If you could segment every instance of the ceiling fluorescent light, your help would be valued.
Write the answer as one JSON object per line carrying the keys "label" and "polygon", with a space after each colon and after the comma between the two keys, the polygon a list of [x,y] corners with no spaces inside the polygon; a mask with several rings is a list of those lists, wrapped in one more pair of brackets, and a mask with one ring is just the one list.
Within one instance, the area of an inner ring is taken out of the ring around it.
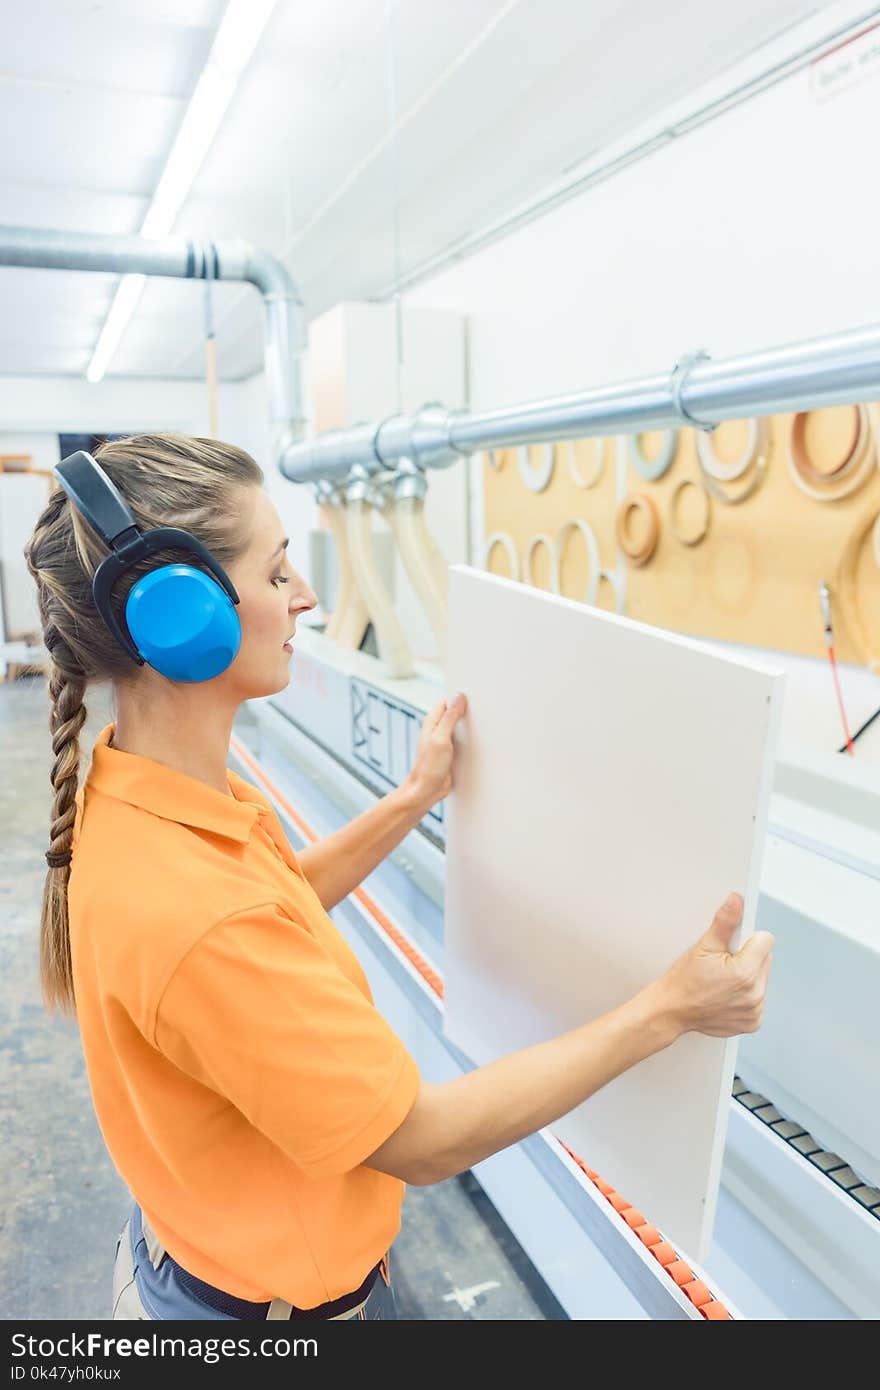
{"label": "ceiling fluorescent light", "polygon": [[146,277],[140,274],[124,275],[119,284],[110,310],[106,318],[86,374],[88,381],[94,383],[100,381],[144,290]]}
{"label": "ceiling fluorescent light", "polygon": [[[236,88],[239,79],[253,53],[277,0],[230,0],[195,88],[140,229],[141,236],[159,238],[169,233],[201,167]],[[143,292],[145,276],[129,275],[121,280],[86,373],[89,382],[97,382],[102,378]]]}
{"label": "ceiling fluorescent light", "polygon": [[236,84],[236,79],[222,73],[209,62],[201,74],[141,228],[141,235],[156,238],[164,236],[169,232],[203,162],[228,105]]}
{"label": "ceiling fluorescent light", "polygon": [[236,77],[243,71],[249,61],[277,0],[230,0],[214,39],[209,61],[214,61],[220,70]]}

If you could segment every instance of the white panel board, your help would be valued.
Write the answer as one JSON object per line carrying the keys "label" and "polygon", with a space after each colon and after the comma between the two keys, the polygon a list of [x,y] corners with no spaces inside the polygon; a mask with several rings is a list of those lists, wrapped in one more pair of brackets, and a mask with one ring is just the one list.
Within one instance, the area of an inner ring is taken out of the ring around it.
{"label": "white panel board", "polygon": [[[555,1036],[602,1014],[632,996],[697,940],[730,890],[742,892],[746,908],[738,945],[752,932],[784,677],[780,673],[709,651],[699,643],[467,568],[454,567],[450,576],[449,692],[466,691],[470,713],[459,727],[455,790],[448,800],[445,1031],[478,1065]],[[690,1035],[626,1073],[551,1128],[683,1250],[701,1261],[710,1245],[736,1042]]]}

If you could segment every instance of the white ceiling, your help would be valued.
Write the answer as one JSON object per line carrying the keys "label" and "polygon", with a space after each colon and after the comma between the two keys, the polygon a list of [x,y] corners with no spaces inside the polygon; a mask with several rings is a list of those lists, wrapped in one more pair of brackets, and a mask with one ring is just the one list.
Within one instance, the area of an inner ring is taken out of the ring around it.
{"label": "white ceiling", "polygon": [[[279,0],[173,231],[183,235],[245,238],[281,256],[298,285],[310,317],[342,299],[374,297],[395,278],[394,206],[398,205],[401,268],[404,272],[532,196],[571,167],[823,4],[818,0],[495,0]],[[5,7],[0,56],[0,223],[114,233],[137,233],[226,4],[220,0],[30,0]],[[84,373],[116,286],[115,276],[0,268],[0,373]],[[180,281],[152,280],[109,370],[129,376],[200,376],[203,363],[201,286]],[[259,298],[251,288],[217,287],[220,375],[237,379],[258,370],[263,356]]]}

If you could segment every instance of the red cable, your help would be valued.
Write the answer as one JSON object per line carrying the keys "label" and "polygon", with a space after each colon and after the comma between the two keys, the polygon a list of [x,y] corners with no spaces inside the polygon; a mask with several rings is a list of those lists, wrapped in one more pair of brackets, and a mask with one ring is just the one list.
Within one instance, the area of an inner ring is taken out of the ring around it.
{"label": "red cable", "polygon": [[828,650],[838,703],[845,736],[847,751],[850,756],[854,756],[854,750],[846,715],[833,645],[829,643]]}

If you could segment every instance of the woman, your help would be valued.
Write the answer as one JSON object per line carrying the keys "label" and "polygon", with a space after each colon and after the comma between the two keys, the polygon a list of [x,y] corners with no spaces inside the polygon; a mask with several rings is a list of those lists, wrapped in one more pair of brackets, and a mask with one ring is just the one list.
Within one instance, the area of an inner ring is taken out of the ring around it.
{"label": "woman", "polygon": [[[403,785],[329,839],[294,856],[269,801],[225,766],[233,718],[243,701],[283,690],[298,616],[314,607],[315,595],[289,562],[282,526],[255,461],[232,445],[159,434],[107,443],[96,456],[142,531],[168,525],[187,531],[235,601],[241,645],[215,675],[173,677],[135,644],[134,601],[163,564],[193,561],[193,554],[166,550],[127,566],[103,602],[92,578],[119,537],[102,539],[68,486],[53,493],[25,550],[38,590],[44,640],[53,662],[50,682],[54,801],[41,931],[41,970],[46,1007],[76,1012],[96,1114],[111,1157],[136,1200],[116,1247],[113,1318],[393,1318],[387,1253],[398,1230],[405,1185],[440,1182],[556,1120],[623,1071],[693,1030],[726,1037],[760,1026],[773,938],[757,932],[736,956],[727,952],[743,909],[735,894],[719,910],[707,934],[661,978],[601,1019],[439,1086],[422,1081],[410,1053],[373,1006],[366,977],[327,915],[452,788],[453,734],[467,702],[442,702],[425,721],[412,771]],[[84,693],[90,681],[111,683],[117,717],[98,737],[85,785],[77,794]]]}

